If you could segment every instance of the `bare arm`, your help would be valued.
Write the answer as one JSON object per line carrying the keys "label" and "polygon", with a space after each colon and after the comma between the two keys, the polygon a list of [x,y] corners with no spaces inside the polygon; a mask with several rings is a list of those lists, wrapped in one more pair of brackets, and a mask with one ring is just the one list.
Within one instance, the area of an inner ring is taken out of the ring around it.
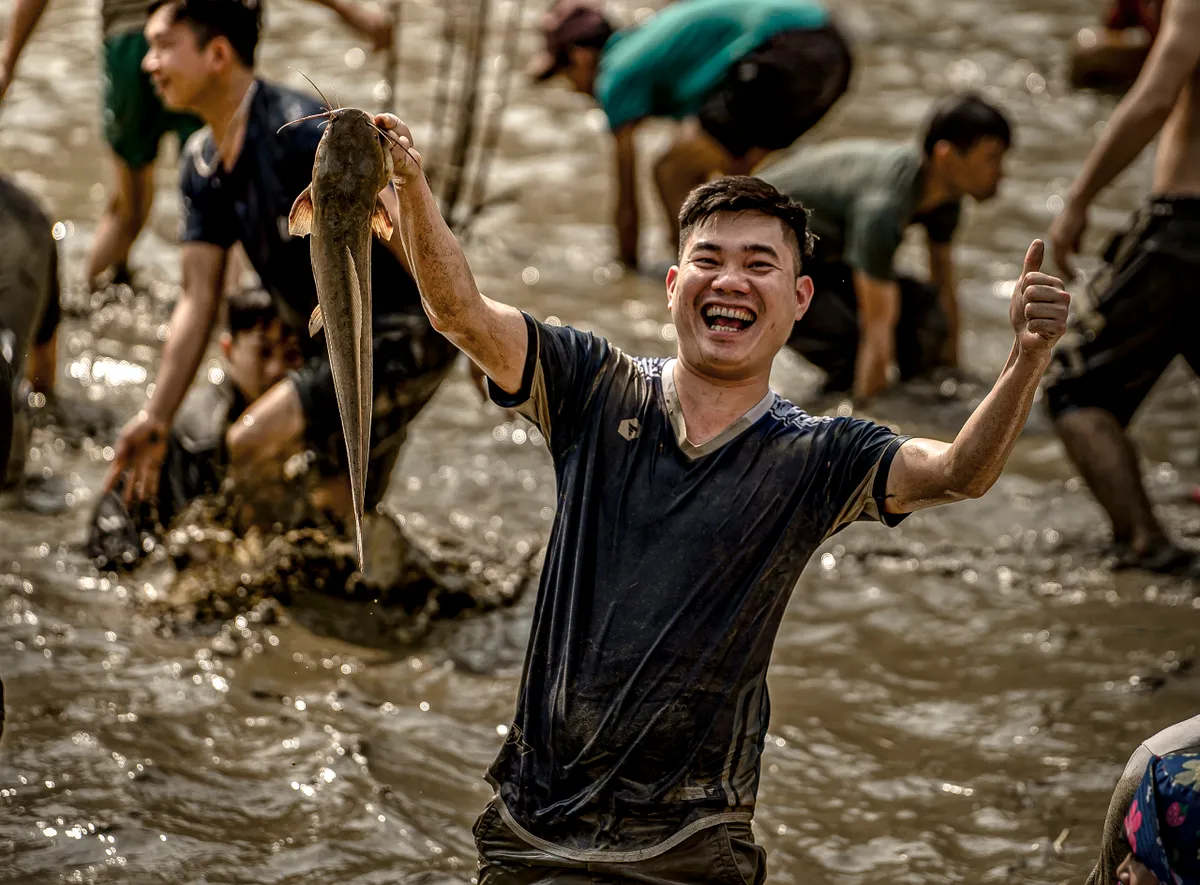
{"label": "bare arm", "polygon": [[520,389],[526,356],[528,335],[525,320],[518,309],[485,298],[479,291],[460,245],[445,223],[420,167],[420,155],[411,148],[411,132],[396,116],[384,113],[374,120],[392,139],[392,153],[398,184],[398,228],[394,237],[405,256],[405,265],[417,283],[426,312],[434,328],[460,348],[502,389],[513,394]]}
{"label": "bare arm", "polygon": [[940,243],[928,242],[930,282],[938,292],[940,305],[947,321],[948,335],[944,358],[945,365],[954,366],[958,365],[958,346],[960,330],[960,321],[956,290],[956,280],[954,272],[951,247],[949,243]]}
{"label": "bare arm", "polygon": [[0,54],[0,99],[2,99],[7,88],[13,77],[20,54],[46,8],[48,0],[16,0],[11,16],[8,31],[3,50]]}
{"label": "bare arm", "polygon": [[157,492],[161,469],[166,450],[166,438],[175,415],[197,371],[215,320],[226,260],[226,250],[214,245],[202,243],[187,243],[182,246],[183,294],[173,312],[170,325],[171,333],[164,347],[155,385],[155,390],[146,407],[125,425],[116,441],[114,458],[104,484],[104,491],[113,490],[124,473],[129,473],[123,497],[128,505],[134,498],[153,500]]}
{"label": "bare arm", "polygon": [[1137,80],[1112,115],[1071,190],[1071,199],[1086,205],[1135,159],[1162,127],[1200,59],[1200,0],[1169,0],[1165,7],[1163,24]]}
{"label": "bare arm", "polygon": [[894,281],[880,280],[856,269],[852,275],[857,300],[860,332],[853,392],[856,399],[863,401],[870,399],[886,386],[888,369],[894,352],[894,334],[899,315],[899,285]]}
{"label": "bare arm", "polygon": [[376,8],[354,0],[315,0],[313,1],[332,10],[344,23],[370,41],[374,50],[388,49],[394,40],[394,23],[389,15]]}
{"label": "bare arm", "polygon": [[627,267],[636,268],[638,260],[639,223],[636,182],[635,124],[629,124],[618,129],[614,134],[616,141],[617,185],[617,201],[615,222],[618,239],[619,258]]}
{"label": "bare arm", "polygon": [[904,513],[939,504],[981,496],[995,483],[1026,421],[1041,377],[1049,363],[1052,347],[1065,332],[1069,298],[1059,279],[1039,273],[1044,253],[1042,241],[1034,241],[1026,256],[1023,274],[1013,293],[1009,314],[1016,336],[1010,357],[995,386],[963,426],[952,444],[922,438],[907,441],[897,452],[887,477],[887,511],[893,513]]}
{"label": "bare arm", "polygon": [[171,422],[195,376],[206,348],[216,319],[226,260],[226,250],[208,243],[184,243],[182,249],[183,293],[171,316],[169,337],[163,349],[160,365],[155,380],[155,392],[147,408],[151,415],[167,424]]}
{"label": "bare arm", "polygon": [[1080,251],[1082,236],[1087,227],[1087,212],[1091,201],[1131,163],[1160,131],[1200,59],[1200,0],[1169,0],[1166,5],[1161,29],[1133,86],[1117,107],[1071,188],[1064,209],[1054,220],[1049,235],[1055,262],[1070,279],[1076,275],[1072,256]]}

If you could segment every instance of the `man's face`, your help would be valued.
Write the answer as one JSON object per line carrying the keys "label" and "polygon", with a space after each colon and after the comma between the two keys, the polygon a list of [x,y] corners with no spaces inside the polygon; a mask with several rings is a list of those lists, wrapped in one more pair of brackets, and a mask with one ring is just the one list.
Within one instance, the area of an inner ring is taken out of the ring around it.
{"label": "man's face", "polygon": [[185,23],[173,21],[173,10],[168,6],[158,8],[149,19],[143,31],[150,47],[141,65],[150,76],[156,92],[166,106],[179,110],[196,110],[199,101],[212,84],[214,75],[220,67],[222,53],[217,50],[218,39],[210,40],[203,46],[191,27]]}
{"label": "man's face", "polygon": [[280,320],[274,319],[269,324],[222,337],[221,345],[229,367],[229,376],[249,401],[256,400],[290,371],[299,367],[303,361],[296,334],[287,330]]}
{"label": "man's face", "polygon": [[600,54],[598,50],[584,47],[574,46],[567,49],[567,56],[568,62],[561,70],[577,92],[589,95],[594,94],[595,82]]}
{"label": "man's face", "polygon": [[1118,867],[1117,872],[1118,880],[1124,885],[1160,885],[1159,880],[1143,863],[1130,853]]}
{"label": "man's face", "polygon": [[1001,140],[993,136],[986,136],[977,140],[971,147],[964,151],[951,148],[950,154],[953,158],[953,178],[955,185],[959,191],[979,201],[990,199],[996,193],[1003,174],[1003,164],[1006,148]]}
{"label": "man's face", "polygon": [[813,291],[810,278],[796,276],[794,255],[780,220],[759,212],[717,213],[696,227],[685,242],[679,264],[667,273],[668,304],[677,333],[680,358],[694,372],[714,379],[739,381],[769,374],[774,356],[786,343],[796,320],[805,312]]}

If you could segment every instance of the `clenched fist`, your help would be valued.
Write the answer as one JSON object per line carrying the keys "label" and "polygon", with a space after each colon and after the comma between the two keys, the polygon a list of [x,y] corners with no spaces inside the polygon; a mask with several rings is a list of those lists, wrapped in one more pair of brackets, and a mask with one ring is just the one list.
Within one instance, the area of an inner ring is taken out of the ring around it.
{"label": "clenched fist", "polygon": [[1045,253],[1044,241],[1034,240],[1026,255],[1022,274],[1015,287],[1010,303],[1010,317],[1021,352],[1030,355],[1048,355],[1056,342],[1065,334],[1071,295],[1064,289],[1062,279],[1040,272]]}
{"label": "clenched fist", "polygon": [[408,126],[394,114],[378,114],[374,119],[375,125],[386,134],[393,161],[394,169],[393,173],[398,185],[406,184],[421,174],[421,157],[412,145],[412,133]]}

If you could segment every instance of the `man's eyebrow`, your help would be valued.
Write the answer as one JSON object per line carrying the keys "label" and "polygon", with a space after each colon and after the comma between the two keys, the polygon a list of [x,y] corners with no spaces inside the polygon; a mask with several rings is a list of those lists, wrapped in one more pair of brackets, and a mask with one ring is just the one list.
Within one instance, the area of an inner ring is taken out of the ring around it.
{"label": "man's eyebrow", "polygon": [[691,251],[714,251],[718,252],[722,251],[721,247],[714,242],[701,240],[694,243]]}
{"label": "man's eyebrow", "polygon": [[780,258],[778,251],[772,246],[768,244],[752,243],[745,247],[744,251],[754,253],[764,253],[778,259]]}

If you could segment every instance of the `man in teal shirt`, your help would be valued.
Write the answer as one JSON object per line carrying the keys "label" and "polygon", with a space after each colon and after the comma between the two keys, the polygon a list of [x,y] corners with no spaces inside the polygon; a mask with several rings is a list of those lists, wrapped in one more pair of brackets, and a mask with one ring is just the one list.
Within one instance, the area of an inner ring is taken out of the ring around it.
{"label": "man in teal shirt", "polygon": [[687,120],[674,144],[654,165],[654,178],[674,237],[678,237],[678,213],[687,194],[696,186],[717,175],[748,173],[772,151],[787,147],[813,126],[848,88],[851,69],[851,53],[825,6],[816,0],[687,0],[667,6],[642,25],[615,32],[591,0],[559,0],[542,20],[546,51],[532,69],[539,80],[563,72],[578,91],[593,96],[605,113],[616,140],[618,184],[616,218],[620,259],[631,268],[637,266],[639,225],[636,195],[634,132],[638,122],[654,116]]}

